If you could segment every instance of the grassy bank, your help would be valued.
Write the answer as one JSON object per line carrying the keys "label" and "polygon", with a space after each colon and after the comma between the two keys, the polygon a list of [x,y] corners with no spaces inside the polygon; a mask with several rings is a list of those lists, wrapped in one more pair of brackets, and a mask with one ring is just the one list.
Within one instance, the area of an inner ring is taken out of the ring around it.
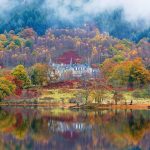
{"label": "grassy bank", "polygon": [[[82,89],[55,89],[49,90],[51,89],[46,89],[42,91],[42,95],[39,98],[40,101],[45,101],[49,102],[50,101],[61,102],[63,101],[64,103],[68,103],[70,99],[75,99],[79,94],[84,92],[84,90]],[[124,100],[123,100],[118,103],[124,103],[126,101],[129,105],[131,101],[132,99],[133,104],[150,104],[150,99],[148,98],[136,98],[132,96],[133,94],[133,92],[122,92],[123,96],[124,96]],[[104,104],[108,104],[106,103],[112,102],[113,104],[113,98],[112,100],[113,94],[112,92],[106,92],[105,94],[105,98],[103,102]],[[89,101],[92,102],[92,94],[89,94]]]}
{"label": "grassy bank", "polygon": [[[13,105],[28,106],[26,105],[36,106],[40,105],[41,106],[63,107],[67,108],[69,107],[76,106],[77,104],[76,102],[70,103],[70,100],[76,100],[78,96],[85,92],[83,89],[65,89],[61,88],[57,89],[44,89],[40,88],[38,89],[41,93],[41,95],[37,98],[28,99],[14,100],[2,101],[0,104],[1,105]],[[118,102],[118,104],[117,108],[126,108],[128,104],[128,108],[134,107],[130,105],[132,99],[132,104],[135,105],[136,108],[140,107],[144,108],[149,106],[150,104],[150,99],[136,98],[134,98],[132,92],[122,92],[124,99]],[[93,101],[92,92],[91,94],[89,90],[87,103],[92,106],[92,105],[95,107],[109,107],[109,108],[113,106],[115,109],[116,105],[114,105],[114,100],[112,99],[113,95],[113,93],[111,92],[107,92],[105,93],[105,97],[102,103],[104,105],[97,104],[93,104],[94,100]],[[83,95],[83,100],[81,101],[79,105],[84,105],[85,107],[85,100]],[[127,105],[124,105],[126,101]]]}

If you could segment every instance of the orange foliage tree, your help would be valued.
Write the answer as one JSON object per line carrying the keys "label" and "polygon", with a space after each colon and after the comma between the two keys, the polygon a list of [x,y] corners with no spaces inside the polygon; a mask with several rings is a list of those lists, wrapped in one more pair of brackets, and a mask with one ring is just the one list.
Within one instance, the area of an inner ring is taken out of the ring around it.
{"label": "orange foliage tree", "polygon": [[114,63],[111,59],[104,62],[102,69],[105,76],[107,76],[108,79],[111,84],[115,86],[127,86],[131,87],[136,86],[142,86],[146,84],[150,81],[150,74],[148,70],[147,70],[142,62],[141,58],[137,58],[133,60],[129,60],[118,63]]}

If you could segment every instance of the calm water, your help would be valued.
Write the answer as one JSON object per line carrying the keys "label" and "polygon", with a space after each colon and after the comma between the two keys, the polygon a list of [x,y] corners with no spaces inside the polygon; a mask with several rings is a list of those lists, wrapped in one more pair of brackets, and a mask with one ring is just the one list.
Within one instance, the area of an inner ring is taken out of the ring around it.
{"label": "calm water", "polygon": [[124,111],[119,111],[105,110],[97,112],[91,111],[87,112],[83,111],[75,111],[59,109],[37,108],[34,109],[30,108],[0,108],[0,150],[150,150],[150,111],[130,111],[132,110]]}

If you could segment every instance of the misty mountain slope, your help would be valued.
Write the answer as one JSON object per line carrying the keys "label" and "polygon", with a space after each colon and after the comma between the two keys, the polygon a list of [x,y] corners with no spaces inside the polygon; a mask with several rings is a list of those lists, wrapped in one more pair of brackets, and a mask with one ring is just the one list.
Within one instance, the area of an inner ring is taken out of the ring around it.
{"label": "misty mountain slope", "polygon": [[[39,35],[43,35],[48,28],[70,28],[83,27],[85,23],[92,24],[96,25],[102,32],[107,32],[111,35],[120,39],[126,38],[133,41],[137,42],[143,38],[150,38],[150,33],[149,22],[147,27],[146,23],[150,21],[145,16],[143,11],[143,18],[138,17],[136,13],[131,12],[131,16],[135,17],[138,21],[132,21],[125,16],[129,9],[124,8],[124,3],[118,6],[115,2],[113,9],[110,3],[108,6],[104,5],[101,0],[93,0],[92,2],[88,0],[81,0],[78,4],[76,1],[71,3],[70,0],[65,1],[61,0],[57,0],[54,2],[50,0],[26,0],[22,1],[18,0],[10,1],[7,0],[4,5],[2,0],[0,0],[0,4],[4,7],[0,11],[0,32],[2,33],[6,31],[14,30],[16,33],[27,27],[32,27]],[[92,12],[92,7],[95,8]],[[97,6],[97,2],[100,4]]]}

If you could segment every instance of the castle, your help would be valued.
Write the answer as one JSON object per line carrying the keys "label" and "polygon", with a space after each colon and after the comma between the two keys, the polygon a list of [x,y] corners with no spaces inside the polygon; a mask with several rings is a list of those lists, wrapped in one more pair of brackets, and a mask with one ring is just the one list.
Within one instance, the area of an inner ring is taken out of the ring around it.
{"label": "castle", "polygon": [[56,63],[52,63],[52,62],[50,59],[49,65],[55,69],[55,70],[58,74],[60,78],[61,79],[63,80],[73,78],[79,78],[83,77],[96,78],[99,74],[99,69],[95,68],[93,68],[88,64],[84,63],[86,64],[74,64],[72,63],[72,59],[71,57],[70,64],[65,64],[61,63],[61,64]]}

